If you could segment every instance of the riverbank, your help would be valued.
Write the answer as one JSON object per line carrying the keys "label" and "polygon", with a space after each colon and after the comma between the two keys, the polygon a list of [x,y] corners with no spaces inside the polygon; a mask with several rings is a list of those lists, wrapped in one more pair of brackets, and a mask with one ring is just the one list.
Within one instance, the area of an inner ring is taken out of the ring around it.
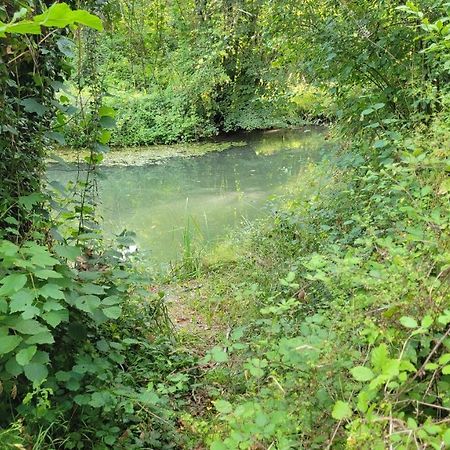
{"label": "riverbank", "polygon": [[[239,147],[243,147],[258,140],[259,136],[265,136],[267,142],[265,148],[263,141],[260,151],[273,153],[286,148],[294,148],[298,143],[298,135],[313,132],[326,132],[326,126],[311,125],[302,127],[292,128],[222,134],[213,139],[190,143],[182,143],[166,145],[156,145],[141,147],[111,147],[110,151],[103,154],[102,166],[108,167],[121,166],[143,166],[155,164],[160,164],[164,161],[171,158],[188,158],[201,156],[211,153],[220,152]],[[73,163],[82,162],[89,157],[89,151],[85,149],[58,148],[48,159],[48,163],[60,162]],[[281,137],[281,142],[277,142],[277,137]]]}
{"label": "riverbank", "polygon": [[[216,450],[243,448],[269,448],[275,441],[277,448],[384,448],[385,439],[395,439],[399,430],[407,429],[418,442],[448,442],[448,428],[436,422],[436,433],[427,432],[435,414],[427,405],[437,409],[448,406],[448,371],[443,367],[448,359],[449,299],[445,280],[448,276],[449,183],[441,173],[446,157],[434,144],[445,134],[414,138],[417,145],[429,145],[420,161],[405,154],[398,163],[386,162],[380,165],[376,156],[370,158],[357,141],[332,163],[323,161],[308,166],[297,184],[279,198],[272,214],[226,240],[228,244],[198,258],[195,273],[183,271],[183,262],[174,274],[175,291],[169,286],[169,313],[174,323],[181,348],[188,348],[195,360],[183,387],[189,393],[177,414],[184,448],[210,448]],[[406,419],[418,407],[422,425]],[[401,428],[380,421],[387,414]],[[420,184],[410,176],[411,170],[421,173]],[[432,389],[434,377],[438,377],[438,396]],[[435,353],[432,347],[443,342],[445,347]],[[420,369],[424,380],[415,383]],[[433,311],[429,310],[431,291]],[[429,370],[420,368],[430,362]],[[417,404],[418,395],[424,405]]]}

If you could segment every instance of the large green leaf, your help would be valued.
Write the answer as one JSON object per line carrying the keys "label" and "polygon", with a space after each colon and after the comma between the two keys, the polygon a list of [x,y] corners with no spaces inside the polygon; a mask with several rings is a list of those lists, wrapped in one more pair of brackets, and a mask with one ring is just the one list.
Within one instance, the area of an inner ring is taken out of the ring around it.
{"label": "large green leaf", "polygon": [[48,370],[46,366],[46,365],[39,363],[31,363],[25,366],[24,367],[24,371],[25,375],[30,381],[35,382],[40,382],[44,380],[47,376],[48,374]]}
{"label": "large green leaf", "polygon": [[107,317],[110,319],[117,319],[120,317],[122,310],[120,306],[113,306],[105,308],[102,310],[106,317]]}
{"label": "large green leaf", "polygon": [[72,17],[74,22],[87,26],[94,29],[98,31],[103,31],[103,26],[102,22],[100,18],[84,10],[77,10],[73,12]]}
{"label": "large green leaf", "polygon": [[22,274],[10,274],[3,278],[0,282],[3,286],[0,289],[0,296],[9,296],[17,292],[25,286],[27,279],[26,275]]}
{"label": "large green leaf", "polygon": [[81,255],[81,250],[79,247],[66,245],[55,245],[54,249],[57,255],[63,258],[65,258],[71,261],[75,261],[76,258]]}
{"label": "large green leaf", "polygon": [[47,269],[40,269],[42,270],[38,270],[34,273],[37,278],[44,279],[46,280],[50,278],[53,279],[59,279],[64,277],[59,273],[53,270]]}
{"label": "large green leaf", "polygon": [[16,358],[12,357],[6,362],[5,367],[6,371],[10,374],[14,376],[17,376],[23,372],[23,367],[18,364]]}
{"label": "large green leaf", "polygon": [[61,299],[61,300],[65,299],[65,294],[61,291],[61,287],[57,285],[52,283],[48,283],[41,287],[38,292],[42,297],[46,298]]}
{"label": "large green leaf", "polygon": [[47,112],[47,108],[33,98],[28,98],[30,99],[25,99],[20,102],[22,106],[24,106],[25,111],[30,113],[34,113],[38,115],[38,116],[42,116]]}
{"label": "large green leaf", "polygon": [[217,400],[213,402],[215,407],[217,411],[223,414],[228,414],[232,412],[233,410],[232,404],[230,402],[223,400]]}
{"label": "large green leaf", "polygon": [[23,334],[35,335],[44,332],[49,330],[37,321],[38,320],[30,319],[26,320],[21,318],[16,318],[18,319],[13,320],[10,327]]}
{"label": "large green leaf", "polygon": [[22,341],[22,337],[14,335],[9,335],[11,336],[6,336],[0,337],[0,355],[2,354],[6,354],[10,352],[16,348],[21,342]]}
{"label": "large green leaf", "polygon": [[334,406],[332,413],[332,417],[337,420],[342,420],[351,417],[352,413],[352,411],[349,404],[346,402],[341,401],[337,401]]}
{"label": "large green leaf", "polygon": [[33,302],[35,298],[34,292],[30,289],[26,288],[23,288],[11,296],[11,300],[9,306],[11,314],[12,313],[20,311],[24,311],[31,307]]}
{"label": "large green leaf", "polygon": [[374,374],[371,369],[363,366],[358,366],[351,369],[352,376],[358,381],[365,382],[363,381],[368,381],[374,378]]}
{"label": "large green leaf", "polygon": [[53,336],[50,332],[51,331],[45,331],[38,333],[29,337],[25,342],[28,344],[51,344],[55,342]]}
{"label": "large green leaf", "polygon": [[19,365],[24,366],[30,363],[31,360],[35,354],[37,350],[37,346],[33,345],[20,350],[16,355],[16,360]]}
{"label": "large green leaf", "polygon": [[[39,24],[34,22],[30,20],[25,20],[15,23],[7,24],[3,27],[3,31],[8,33],[21,34],[41,34],[41,28]],[[1,26],[0,29],[1,31]]]}
{"label": "large green leaf", "polygon": [[66,3],[55,3],[42,14],[35,16],[34,21],[42,26],[62,28],[76,23],[88,26],[99,31],[103,30],[102,22],[99,17],[95,16],[84,10],[77,10],[73,11]]}
{"label": "large green leaf", "polygon": [[31,256],[31,262],[37,266],[41,267],[54,266],[60,262],[50,254],[48,250],[44,247],[34,243],[29,243],[23,247],[22,252],[27,255]]}
{"label": "large green leaf", "polygon": [[217,346],[210,351],[211,356],[213,360],[214,361],[220,363],[229,361],[228,360],[228,354],[221,348]]}
{"label": "large green leaf", "polygon": [[91,295],[86,295],[78,297],[75,301],[75,304],[77,308],[83,311],[90,313],[94,313],[98,308],[100,304],[100,300],[97,296]]}
{"label": "large green leaf", "polygon": [[3,257],[8,256],[6,257],[11,257],[15,256],[18,252],[19,251],[19,247],[13,243],[9,241],[5,240],[0,240],[0,256]]}
{"label": "large green leaf", "polygon": [[42,26],[49,27],[63,28],[70,24],[74,24],[73,16],[73,12],[71,8],[65,3],[56,3],[51,6],[45,11],[41,14],[34,17],[35,22]]}
{"label": "large green leaf", "polygon": [[416,328],[418,327],[418,323],[417,322],[414,318],[407,316],[402,316],[399,321],[402,325],[407,328]]}
{"label": "large green leaf", "polygon": [[61,309],[63,310],[50,311],[42,315],[42,318],[49,324],[54,328],[64,321],[68,321],[69,319],[69,314],[67,310],[65,309]]}

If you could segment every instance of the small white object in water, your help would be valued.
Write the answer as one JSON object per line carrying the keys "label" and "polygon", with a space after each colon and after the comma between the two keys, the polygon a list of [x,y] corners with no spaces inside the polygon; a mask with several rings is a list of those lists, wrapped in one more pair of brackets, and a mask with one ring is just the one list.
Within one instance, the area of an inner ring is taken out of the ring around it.
{"label": "small white object in water", "polygon": [[138,248],[137,245],[131,245],[121,250],[121,260],[124,261],[131,255],[137,252]]}

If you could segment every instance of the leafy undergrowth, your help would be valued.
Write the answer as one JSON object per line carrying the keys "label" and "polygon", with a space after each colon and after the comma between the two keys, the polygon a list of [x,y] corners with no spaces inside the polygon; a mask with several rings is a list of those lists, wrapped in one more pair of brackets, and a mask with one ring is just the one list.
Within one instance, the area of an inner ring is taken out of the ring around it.
{"label": "leafy undergrowth", "polygon": [[270,218],[251,227],[231,244],[224,259],[211,255],[200,262],[193,290],[177,298],[193,315],[216,327],[217,333],[182,330],[183,341],[198,349],[193,401],[179,413],[187,448],[242,449],[338,448],[371,449],[443,448],[450,445],[450,304],[448,278],[450,272],[449,219],[448,149],[440,144],[449,141],[448,131],[440,124],[424,137],[403,139],[398,133],[389,140],[382,155],[374,156],[367,145],[356,142],[331,163],[308,166],[290,193],[278,201]]}

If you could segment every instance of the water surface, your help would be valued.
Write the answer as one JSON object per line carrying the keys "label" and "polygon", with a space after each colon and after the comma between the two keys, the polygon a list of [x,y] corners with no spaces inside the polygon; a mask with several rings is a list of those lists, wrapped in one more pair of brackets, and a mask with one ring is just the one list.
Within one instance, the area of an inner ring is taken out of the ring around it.
{"label": "water surface", "polygon": [[[265,213],[267,201],[272,195],[280,193],[286,184],[294,181],[308,161],[320,159],[327,150],[323,129],[310,129],[272,131],[234,135],[220,140],[240,141],[239,145],[232,146],[226,150],[189,158],[177,157],[162,160],[155,164],[139,166],[117,166],[103,168],[106,178],[99,182],[102,215],[104,219],[103,226],[107,234],[116,234],[126,229],[136,232],[138,245],[141,251],[149,255],[152,260],[163,264],[178,259],[182,252],[183,237],[187,229],[193,234],[198,245],[211,245],[225,236],[230,230],[239,229],[243,222],[254,220]],[[53,166],[49,171],[49,178],[64,182],[72,176],[61,167]]]}

